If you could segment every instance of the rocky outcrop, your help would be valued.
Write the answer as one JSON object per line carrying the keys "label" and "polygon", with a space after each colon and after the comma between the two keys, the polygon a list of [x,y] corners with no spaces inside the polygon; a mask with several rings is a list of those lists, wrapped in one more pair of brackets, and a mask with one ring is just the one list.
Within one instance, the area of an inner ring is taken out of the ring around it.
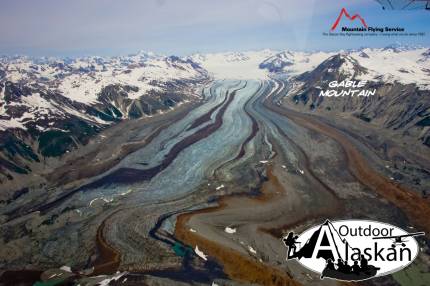
{"label": "rocky outcrop", "polygon": [[[375,95],[363,96],[341,95],[340,91],[350,89],[343,87],[330,87],[329,83],[334,81],[338,83],[348,80],[356,80],[356,84],[362,78],[366,78],[369,71],[348,55],[338,54],[326,60],[313,70],[294,77],[290,81],[291,89],[284,101],[291,106],[306,111],[313,111],[329,117],[339,114],[350,115],[364,122],[400,133],[404,136],[412,137],[429,147],[429,136],[430,90],[420,88],[415,84],[406,84],[395,81],[389,82],[371,80],[367,81],[364,86],[357,89],[372,91]],[[331,90],[337,91],[339,96],[321,96],[321,91]]]}

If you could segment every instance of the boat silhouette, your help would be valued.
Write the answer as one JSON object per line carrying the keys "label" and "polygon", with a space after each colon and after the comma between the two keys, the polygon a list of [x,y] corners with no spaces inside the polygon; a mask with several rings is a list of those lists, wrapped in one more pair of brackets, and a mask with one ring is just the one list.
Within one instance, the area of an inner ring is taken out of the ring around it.
{"label": "boat silhouette", "polygon": [[326,268],[322,271],[321,278],[331,278],[340,280],[353,281],[358,281],[368,279],[375,276],[377,272],[380,268],[376,267],[372,265],[368,265],[367,269],[361,270],[357,272],[353,272],[345,273],[336,269],[332,269]]}

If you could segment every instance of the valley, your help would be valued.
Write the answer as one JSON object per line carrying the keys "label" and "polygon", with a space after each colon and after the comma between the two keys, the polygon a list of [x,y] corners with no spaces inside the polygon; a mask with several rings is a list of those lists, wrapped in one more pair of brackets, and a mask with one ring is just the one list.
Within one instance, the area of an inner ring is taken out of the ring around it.
{"label": "valley", "polygon": [[[387,222],[409,231],[429,231],[430,202],[427,195],[430,167],[427,123],[419,123],[427,118],[430,105],[428,90],[413,82],[366,79],[377,91],[375,96],[355,98],[345,97],[319,98],[317,87],[332,81],[368,77],[374,73],[348,56],[326,54],[323,61],[321,53],[306,56],[310,59],[301,65],[303,53],[280,53],[269,56],[266,50],[256,60],[251,55],[229,56],[225,62],[243,61],[257,69],[243,74],[243,78],[222,77],[217,66],[214,74],[203,69],[212,67],[203,57],[192,56],[192,63],[182,59],[174,60],[189,67],[198,64],[199,76],[181,83],[174,89],[181,99],[175,105],[134,118],[124,118],[97,131],[85,142],[58,157],[47,157],[31,165],[33,172],[19,175],[2,165],[15,179],[3,181],[2,206],[0,234],[3,246],[0,250],[0,265],[4,271],[0,283],[30,285],[44,277],[43,281],[52,281],[52,277],[85,285],[96,285],[104,280],[126,285],[336,285],[342,282],[321,278],[294,261],[286,261],[286,249],[280,238],[291,230],[299,232],[326,219],[367,219]],[[429,270],[429,245],[427,236],[418,240],[422,250],[413,267]],[[362,285],[408,285],[394,275],[365,281]],[[119,110],[129,96],[125,94],[107,102]],[[2,155],[10,161],[16,163],[13,156]],[[15,137],[22,139],[18,131],[13,128]],[[313,66],[308,62],[318,58]]]}

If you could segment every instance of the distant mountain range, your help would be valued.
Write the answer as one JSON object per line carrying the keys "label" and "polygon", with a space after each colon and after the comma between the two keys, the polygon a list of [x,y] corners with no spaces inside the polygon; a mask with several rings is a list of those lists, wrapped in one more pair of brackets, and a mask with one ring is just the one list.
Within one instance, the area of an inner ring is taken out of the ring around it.
{"label": "distant mountain range", "polygon": [[41,160],[45,157],[55,157],[87,143],[90,137],[112,124],[121,120],[150,116],[160,111],[168,110],[186,100],[199,100],[197,85],[208,80],[208,72],[192,60],[173,56],[167,57],[144,53],[139,53],[132,56],[108,58],[94,57],[70,60],[66,59],[32,59],[25,57],[4,57],[0,59],[0,181],[12,179],[15,173],[25,174],[31,171],[30,164]]}
{"label": "distant mountain range", "polygon": [[[286,51],[278,53],[262,62],[259,67],[276,74],[285,74],[293,76],[315,69],[321,63],[331,57],[337,55],[349,56],[351,60],[356,62],[368,71],[359,78],[372,81],[397,82],[405,84],[414,83],[418,85],[421,89],[430,89],[430,49],[426,48],[412,48],[395,45],[391,45],[384,48],[364,48],[359,50],[332,52],[315,52],[313,53]],[[346,65],[342,67],[347,73],[350,67]],[[345,62],[347,65],[350,61]]]}
{"label": "distant mountain range", "polygon": [[214,77],[218,79],[232,78],[239,79],[259,79],[267,77],[267,70],[259,68],[260,63],[266,59],[275,55],[277,52],[268,49],[259,51],[237,52],[214,53],[208,54],[195,54],[189,57],[192,60],[198,63],[207,70]]}
{"label": "distant mountain range", "polygon": [[[31,164],[49,157],[57,157],[87,143],[91,137],[116,122],[148,116],[171,109],[185,101],[200,100],[199,87],[213,79],[233,78],[266,80],[270,77],[289,77],[290,91],[283,100],[298,109],[348,112],[367,122],[398,130],[406,130],[425,144],[430,146],[429,126],[430,48],[410,48],[393,45],[385,48],[332,52],[261,51],[196,54],[188,57],[162,56],[144,52],[122,57],[94,57],[71,59],[34,59],[26,57],[0,57],[0,182],[11,180],[18,174],[31,173]],[[318,92],[330,81],[351,78],[368,80],[378,91],[375,99],[356,99],[346,98],[339,101],[318,97]]]}

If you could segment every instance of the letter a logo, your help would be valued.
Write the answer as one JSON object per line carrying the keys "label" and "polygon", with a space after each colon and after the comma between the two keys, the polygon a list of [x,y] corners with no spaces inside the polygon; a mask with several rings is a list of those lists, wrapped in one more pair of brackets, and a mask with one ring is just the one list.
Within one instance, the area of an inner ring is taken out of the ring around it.
{"label": "letter a logo", "polygon": [[[336,247],[336,245],[328,227],[322,227],[317,240],[312,256],[313,259],[316,259],[320,257],[325,257],[330,256],[334,258],[338,258]],[[327,255],[327,254],[330,250],[331,254],[332,255]]]}

